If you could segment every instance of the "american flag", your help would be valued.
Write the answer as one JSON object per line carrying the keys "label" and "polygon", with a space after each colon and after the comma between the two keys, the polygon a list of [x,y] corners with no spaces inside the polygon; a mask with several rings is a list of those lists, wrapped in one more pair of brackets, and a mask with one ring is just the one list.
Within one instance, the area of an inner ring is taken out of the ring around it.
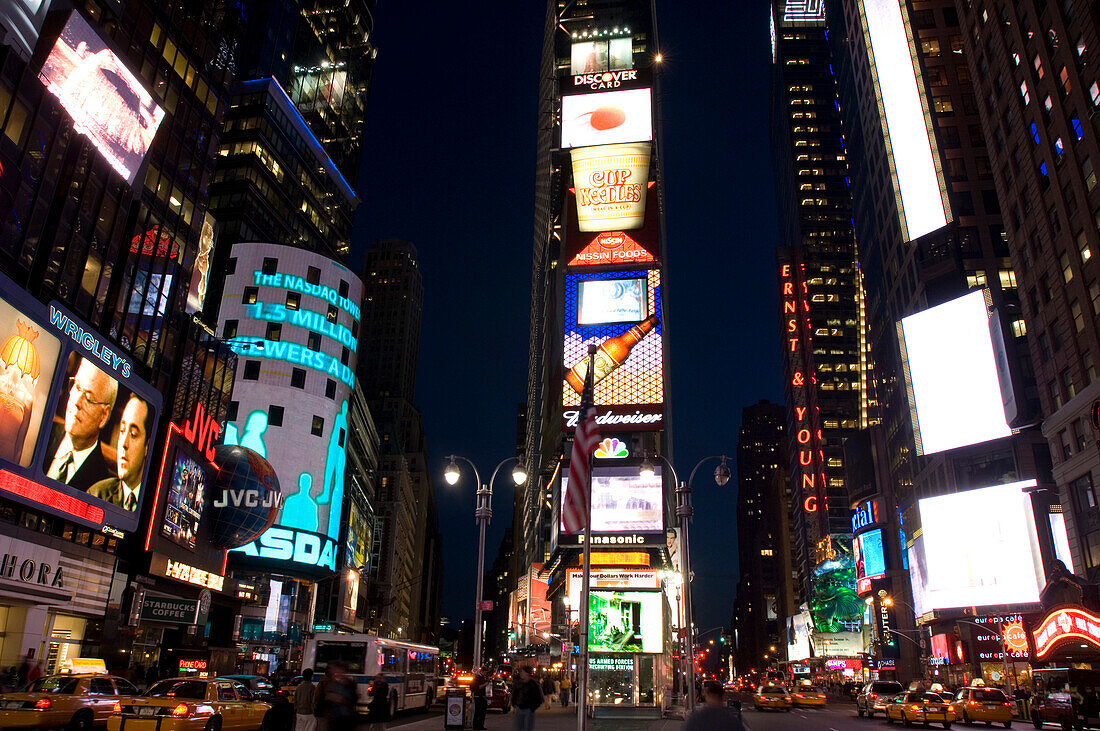
{"label": "american flag", "polygon": [[595,421],[593,368],[591,353],[589,365],[585,378],[574,441],[569,463],[569,472],[563,508],[564,534],[573,534],[588,529],[589,507],[591,488],[591,458],[598,445],[600,436],[598,427]]}

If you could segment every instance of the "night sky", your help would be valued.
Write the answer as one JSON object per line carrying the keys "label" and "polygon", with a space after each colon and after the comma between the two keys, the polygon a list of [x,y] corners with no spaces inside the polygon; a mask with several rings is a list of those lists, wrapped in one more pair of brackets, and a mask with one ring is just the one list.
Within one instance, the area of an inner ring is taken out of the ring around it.
{"label": "night sky", "polygon": [[[418,246],[425,292],[416,400],[424,419],[444,541],[444,615],[456,620],[472,616],[477,554],[473,477],[467,471],[456,488],[441,479],[446,455],[456,452],[475,461],[485,482],[496,464],[514,453],[516,404],[526,400],[538,71],[545,3],[539,0],[476,3],[417,3],[383,0],[377,9],[375,43],[379,47],[368,110],[353,261],[357,268],[366,243],[382,237],[405,238]],[[662,81],[668,253],[665,288],[671,372],[668,389],[674,464],[683,480],[702,457],[735,453],[742,408],[761,399],[781,400],[774,252],[778,238],[769,147],[769,43],[767,2],[657,2],[659,42],[665,61]],[[720,490],[712,480],[713,461],[700,468],[694,482],[696,515],[691,532],[697,626],[702,630],[729,625],[738,574],[735,478]],[[497,478],[485,565],[490,565],[511,518],[512,483],[506,465]]]}

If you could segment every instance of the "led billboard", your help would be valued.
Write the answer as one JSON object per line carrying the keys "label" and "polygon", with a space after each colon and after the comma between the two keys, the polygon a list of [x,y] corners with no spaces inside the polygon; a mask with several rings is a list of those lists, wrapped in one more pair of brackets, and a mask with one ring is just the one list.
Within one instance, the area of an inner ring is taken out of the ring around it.
{"label": "led billboard", "polygon": [[[564,426],[570,431],[575,428],[588,361],[588,344],[599,345],[595,359],[594,390],[597,423],[603,428],[660,429],[663,424],[663,328],[660,320],[661,306],[660,272],[656,269],[645,270],[576,274],[566,274],[565,286],[563,410]],[[622,282],[636,279],[645,283],[644,296],[645,305],[641,322],[605,322],[587,325],[583,320],[581,292],[590,287],[607,287],[602,282]]]}
{"label": "led billboard", "polygon": [[884,575],[886,571],[886,563],[882,529],[875,529],[856,536],[854,545],[856,550],[855,558],[856,562],[856,579],[873,578]]}
{"label": "led billboard", "polygon": [[74,11],[70,16],[57,41],[44,63],[40,76],[48,91],[56,97],[71,117],[76,131],[88,137],[110,165],[132,185],[138,170],[164,116],[164,110],[154,102],[152,97],[139,80],[107,45],[79,13]]}
{"label": "led billboard", "polygon": [[633,39],[629,37],[609,38],[575,41],[571,45],[571,61],[570,70],[573,75],[593,74],[603,72],[633,69]]}
{"label": "led billboard", "polygon": [[796,615],[788,617],[786,621],[787,649],[787,660],[791,661],[809,659],[811,652],[810,636],[813,628],[810,613],[805,610]]}
{"label": "led billboard", "polygon": [[918,605],[924,613],[936,609],[1037,602],[1045,580],[1030,494],[1024,491],[1037,485],[1034,479],[920,499],[918,505],[923,533],[919,543],[913,542],[918,556],[910,555],[911,579]]}
{"label": "led billboard", "polygon": [[590,590],[589,601],[588,649],[595,652],[626,652],[659,653],[663,651],[664,639],[663,604],[661,591],[634,591]]}
{"label": "led billboard", "polygon": [[647,142],[653,139],[651,90],[647,88],[572,95],[562,96],[562,149],[635,142]]}
{"label": "led billboard", "polygon": [[183,547],[191,550],[195,549],[200,521],[205,507],[206,491],[213,482],[210,473],[210,464],[201,462],[183,448],[176,446],[173,450],[167,488],[164,497],[166,502],[165,512],[161,529],[162,535]]}
{"label": "led billboard", "polygon": [[930,117],[922,102],[923,85],[904,11],[898,0],[860,0],[859,4],[876,92],[883,113],[882,126],[890,163],[901,227],[906,240],[914,239],[946,225],[951,216],[946,201],[946,187],[940,166]]}
{"label": "led billboard", "polygon": [[158,391],[132,375],[133,364],[127,356],[56,303],[44,306],[6,278],[0,278],[0,494],[86,525],[134,530],[145,491],[143,487],[150,457],[149,443],[155,433],[161,401]]}
{"label": "led billboard", "polygon": [[646,196],[649,185],[648,175],[651,152],[651,143],[626,143],[574,149],[571,153],[576,209],[576,226],[580,232],[600,232],[635,229],[644,226]]}
{"label": "led billboard", "polygon": [[644,320],[649,314],[647,301],[648,287],[647,279],[642,277],[620,279],[583,279],[578,282],[578,325],[595,325],[613,323],[635,323]]}
{"label": "led billboard", "polygon": [[236,272],[226,278],[219,313],[221,329],[234,334],[226,340],[239,359],[233,394],[238,416],[226,425],[224,443],[248,447],[267,459],[278,475],[285,498],[274,525],[253,541],[230,551],[231,561],[269,567],[291,565],[291,570],[313,576],[334,571],[339,550],[359,553],[340,532],[345,475],[349,401],[354,386],[362,285],[358,277],[341,264],[308,250],[266,243],[238,243],[232,249]]}
{"label": "led billboard", "polygon": [[[644,477],[638,474],[637,467],[626,466],[622,467],[594,467],[592,473],[591,497],[592,529],[593,533],[621,533],[656,532],[664,530],[663,490],[660,469],[656,467],[653,477]],[[567,470],[563,470],[561,481],[561,500],[564,501],[568,488]],[[564,532],[564,523],[558,529]]]}
{"label": "led billboard", "polygon": [[907,385],[911,394],[911,408],[918,454],[929,454],[1008,436],[1012,433],[1006,421],[989,327],[984,291],[978,290],[959,298],[903,318],[898,325]]}
{"label": "led billboard", "polygon": [[[590,589],[660,589],[660,581],[655,569],[594,569],[590,570],[589,577]],[[566,577],[566,594],[570,611],[577,612],[580,606],[580,596],[583,580],[582,572],[578,569],[568,569]]]}

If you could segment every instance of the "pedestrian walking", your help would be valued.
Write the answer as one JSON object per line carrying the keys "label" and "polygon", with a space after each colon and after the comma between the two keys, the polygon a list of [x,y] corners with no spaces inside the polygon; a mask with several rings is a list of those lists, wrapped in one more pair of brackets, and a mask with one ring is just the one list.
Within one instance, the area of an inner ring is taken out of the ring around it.
{"label": "pedestrian walking", "polygon": [[293,700],[293,705],[295,716],[295,731],[315,731],[317,725],[315,714],[315,687],[312,681],[313,675],[313,668],[307,668],[302,671],[302,680],[295,689]]}
{"label": "pedestrian walking", "polygon": [[379,672],[371,683],[369,689],[369,699],[368,731],[383,731],[385,723],[392,720],[390,711],[389,692],[389,686],[383,673]]}
{"label": "pedestrian walking", "polygon": [[548,675],[544,675],[541,688],[544,697],[545,707],[550,708],[556,690],[555,681]]}
{"label": "pedestrian walking", "polygon": [[515,709],[514,731],[532,731],[534,727],[534,713],[542,705],[544,698],[543,692],[539,683],[533,679],[529,668],[522,666],[518,672],[518,678],[514,681],[512,699]]}
{"label": "pedestrian walking", "polygon": [[29,672],[27,677],[28,683],[32,683],[39,679],[43,676],[43,664],[41,660],[38,660]]}
{"label": "pedestrian walking", "polygon": [[471,685],[471,693],[473,697],[473,721],[472,723],[474,731],[485,729],[485,720],[488,700],[487,697],[487,687],[490,681],[486,677],[485,671],[479,671],[475,675]]}
{"label": "pedestrian walking", "polygon": [[328,664],[324,680],[321,685],[322,695],[322,714],[327,724],[327,731],[353,731],[355,723],[356,703],[356,683],[346,672],[346,666],[341,662],[335,661]]}
{"label": "pedestrian walking", "polygon": [[21,689],[27,684],[29,675],[34,665],[34,651],[29,649],[16,670],[16,688]]}
{"label": "pedestrian walking", "polygon": [[564,674],[560,684],[560,691],[559,696],[561,707],[566,708],[569,706],[572,682],[569,674]]}
{"label": "pedestrian walking", "polygon": [[739,710],[726,705],[724,689],[720,683],[713,681],[707,681],[703,686],[703,690],[705,705],[694,712],[689,718],[683,731],[746,731]]}

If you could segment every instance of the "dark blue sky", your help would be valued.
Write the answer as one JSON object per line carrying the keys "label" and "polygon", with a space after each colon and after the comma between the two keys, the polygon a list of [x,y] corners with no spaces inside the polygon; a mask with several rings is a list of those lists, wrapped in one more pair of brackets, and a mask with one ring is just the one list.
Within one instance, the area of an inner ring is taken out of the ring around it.
{"label": "dark blue sky", "polygon": [[[379,48],[369,106],[357,221],[356,258],[368,241],[383,237],[407,238],[419,247],[425,294],[416,402],[424,418],[444,540],[444,614],[454,619],[472,616],[477,546],[472,475],[452,488],[441,479],[446,455],[455,452],[474,460],[486,481],[495,464],[514,453],[516,404],[526,399],[538,68],[545,4],[540,1],[420,4],[383,0],[377,10],[375,42]],[[778,239],[768,139],[769,48],[767,3],[702,1],[688,4],[657,0],[659,43],[665,59],[662,87],[667,209],[666,319],[672,360],[668,390],[675,465],[683,480],[702,456],[735,453],[742,408],[762,398],[781,399],[773,253]],[[711,479],[714,464],[701,467],[695,481],[696,517],[691,530],[698,626],[703,630],[729,623],[737,578],[735,479],[720,490]],[[511,480],[503,469],[497,481],[486,563],[490,564],[511,518]]]}

